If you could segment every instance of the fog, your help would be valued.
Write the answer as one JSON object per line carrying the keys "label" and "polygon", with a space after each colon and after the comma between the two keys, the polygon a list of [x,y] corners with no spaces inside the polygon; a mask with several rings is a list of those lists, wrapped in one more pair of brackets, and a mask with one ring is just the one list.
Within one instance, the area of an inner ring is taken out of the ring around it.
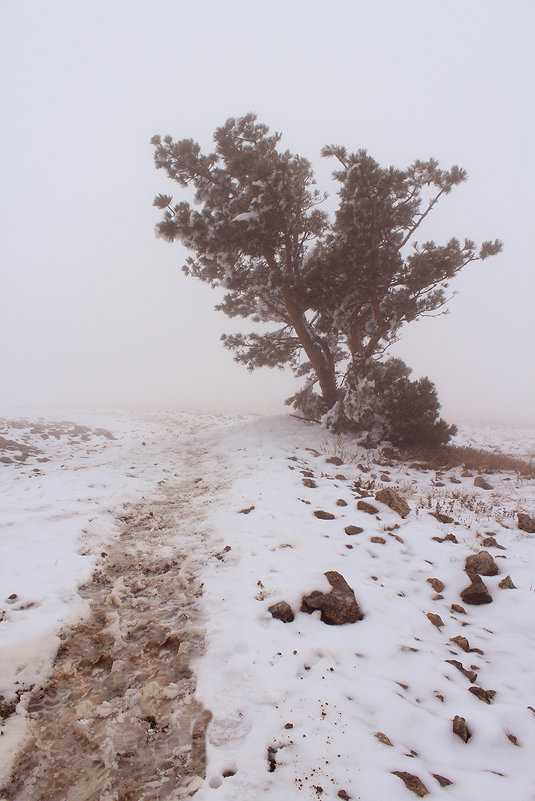
{"label": "fog", "polygon": [[249,375],[219,343],[222,331],[251,330],[247,321],[236,324],[213,310],[216,293],[180,272],[186,252],[153,236],[159,212],[150,205],[158,191],[179,197],[181,189],[153,166],[150,138],[155,133],[196,139],[209,150],[214,129],[228,118],[253,111],[273,129],[284,133],[283,145],[309,158],[317,169],[319,189],[335,192],[329,175],[333,165],[319,158],[321,145],[338,142],[353,150],[364,147],[382,164],[404,167],[417,158],[436,157],[444,168],[458,163],[469,172],[469,182],[455,189],[434,211],[425,233],[439,243],[452,236],[503,240],[503,254],[466,268],[456,282],[450,315],[411,324],[393,350],[414,368],[414,376],[427,375],[437,384],[446,419],[535,423],[535,275],[531,243],[534,222],[533,87],[535,5],[531,2],[453,2],[332,0],[330,4],[314,0],[201,2],[195,5],[177,0],[95,0],[85,3],[68,0],[1,0],[0,9],[3,126],[0,135],[2,180],[1,213],[0,403],[5,407],[93,407],[197,409],[205,411],[278,412],[297,385],[293,376],[265,369]]}

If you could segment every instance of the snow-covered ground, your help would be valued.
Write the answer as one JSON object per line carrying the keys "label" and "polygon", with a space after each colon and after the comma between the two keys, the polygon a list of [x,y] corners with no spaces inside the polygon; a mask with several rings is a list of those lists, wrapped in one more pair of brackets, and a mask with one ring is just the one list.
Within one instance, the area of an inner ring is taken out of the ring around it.
{"label": "snow-covered ground", "polygon": [[[369,801],[386,798],[409,799],[426,790],[430,798],[468,799],[514,797],[516,801],[533,801],[535,730],[535,536],[518,529],[516,512],[535,513],[535,482],[509,473],[485,476],[493,489],[480,489],[460,468],[439,473],[395,462],[291,417],[235,419],[179,414],[62,415],[7,420],[0,431],[2,470],[0,608],[0,701],[6,714],[0,739],[0,786],[4,785],[27,728],[29,689],[46,682],[63,628],[88,612],[76,588],[87,581],[108,545],[118,539],[122,516],[133,506],[160,498],[197,468],[203,483],[203,540],[199,547],[199,506],[190,533],[197,549],[195,567],[204,586],[200,607],[206,647],[195,663],[198,699],[213,715],[207,731],[207,774],[171,795],[148,794],[141,781],[139,798],[179,798],[198,789],[198,800],[354,798]],[[364,618],[338,627],[300,610],[303,595],[331,589],[324,572],[337,570],[353,589]],[[457,442],[531,458],[535,449],[535,429],[483,429],[463,427]],[[483,579],[494,601],[471,607],[459,598],[469,581],[463,570],[466,556],[488,549],[500,573]],[[397,489],[411,507],[404,519],[373,497],[383,486]],[[286,623],[272,617],[268,607],[284,599],[293,608],[294,621]],[[466,742],[451,730],[454,717],[463,717],[472,736]],[[495,691],[490,705],[469,690],[470,686]],[[373,515],[356,507],[362,497],[378,509]],[[498,584],[509,574],[516,589],[501,589]],[[453,522],[441,523],[430,512],[446,513]],[[346,534],[349,524],[363,529],[359,534]],[[316,518],[315,511],[331,513],[332,519]],[[481,544],[492,535],[500,547]]]}

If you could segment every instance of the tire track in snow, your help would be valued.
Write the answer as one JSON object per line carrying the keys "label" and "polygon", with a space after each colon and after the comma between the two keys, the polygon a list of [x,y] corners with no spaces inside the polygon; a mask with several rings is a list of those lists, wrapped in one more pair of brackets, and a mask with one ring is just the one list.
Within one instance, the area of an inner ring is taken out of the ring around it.
{"label": "tire track in snow", "polygon": [[[17,761],[10,783],[0,791],[1,798],[22,801],[148,801],[187,797],[195,793],[205,775],[205,733],[212,714],[195,699],[195,678],[189,660],[203,650],[203,630],[197,607],[203,589],[198,577],[199,565],[213,553],[210,533],[202,527],[207,499],[207,482],[194,476],[205,475],[213,465],[193,439],[184,455],[184,478],[162,488],[161,496],[130,508],[121,519],[124,526],[119,538],[107,548],[90,582],[79,590],[90,606],[90,615],[63,635],[48,684],[28,695],[27,712],[29,727],[27,743]],[[225,483],[217,477],[210,478],[210,495],[222,489]]]}

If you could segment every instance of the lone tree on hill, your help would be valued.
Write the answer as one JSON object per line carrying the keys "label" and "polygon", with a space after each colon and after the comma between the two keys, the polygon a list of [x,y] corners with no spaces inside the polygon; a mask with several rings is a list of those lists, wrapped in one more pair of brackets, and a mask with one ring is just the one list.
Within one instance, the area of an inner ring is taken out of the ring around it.
{"label": "lone tree on hill", "polygon": [[178,240],[194,254],[183,267],[184,272],[227,292],[216,307],[231,317],[251,318],[256,323],[277,325],[265,333],[222,335],[223,342],[248,369],[289,366],[297,376],[306,377],[304,388],[288,400],[309,419],[322,419],[332,430],[364,432],[374,442],[387,438],[398,444],[447,442],[456,429],[438,418],[439,405],[435,388],[428,378],[409,381],[410,369],[400,360],[382,358],[404,324],[445,307],[448,282],[467,264],[499,253],[503,245],[497,240],[477,247],[473,241],[452,239],[444,245],[414,241],[414,235],[443,195],[468,178],[466,172],[457,166],[442,171],[435,160],[417,161],[404,170],[381,167],[364,149],[351,154],[343,146],[324,146],[322,156],[335,158],[338,164],[333,176],[339,185],[339,206],[333,221],[320,206],[325,197],[317,191],[310,161],[279,147],[281,134],[274,134],[251,113],[239,119],[231,118],[214,132],[215,152],[204,155],[195,140],[154,136],[155,164],[182,187],[195,187],[194,207],[187,202],[174,203],[171,196],[159,194],[153,202],[164,214],[155,232],[170,242]]}

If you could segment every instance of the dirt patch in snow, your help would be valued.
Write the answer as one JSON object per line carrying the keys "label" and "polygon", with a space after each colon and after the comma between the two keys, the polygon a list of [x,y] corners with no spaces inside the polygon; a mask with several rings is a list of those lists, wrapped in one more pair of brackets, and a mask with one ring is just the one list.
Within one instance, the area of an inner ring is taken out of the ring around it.
{"label": "dirt patch in snow", "polygon": [[61,634],[62,641],[47,685],[23,696],[29,725],[26,746],[20,754],[9,784],[0,790],[2,799],[62,801],[147,801],[184,797],[194,793],[205,774],[205,731],[212,715],[195,698],[196,682],[190,660],[203,650],[203,630],[196,607],[203,588],[196,577],[199,560],[206,558],[208,534],[202,530],[206,485],[191,480],[162,489],[161,498],[127,509],[121,519],[124,525],[121,536],[101,554],[100,566],[89,583],[79,589],[91,612],[77,625]]}

